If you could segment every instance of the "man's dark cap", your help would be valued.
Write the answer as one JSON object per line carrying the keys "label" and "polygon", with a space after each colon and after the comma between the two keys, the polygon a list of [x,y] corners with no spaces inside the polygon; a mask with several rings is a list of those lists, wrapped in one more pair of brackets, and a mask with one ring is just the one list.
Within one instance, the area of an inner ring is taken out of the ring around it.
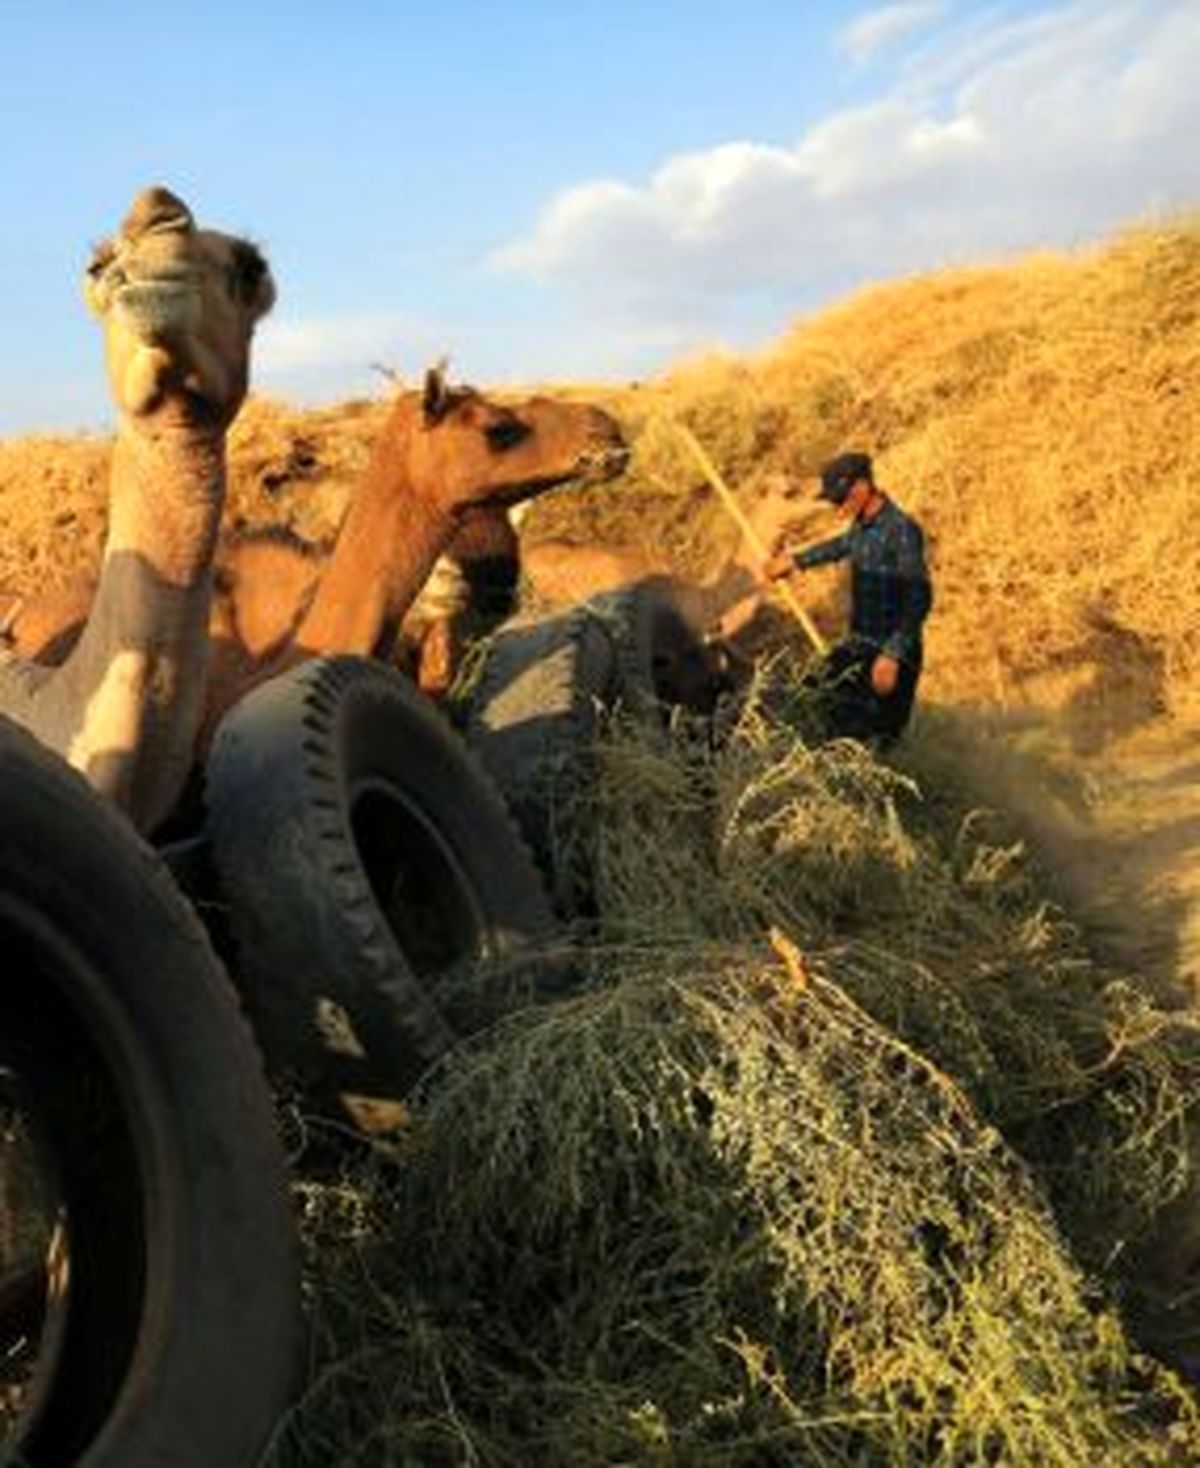
{"label": "man's dark cap", "polygon": [[838,505],[844,504],[853,486],[860,478],[872,481],[872,461],[865,452],[846,452],[825,464],[821,471],[821,487],[818,497]]}

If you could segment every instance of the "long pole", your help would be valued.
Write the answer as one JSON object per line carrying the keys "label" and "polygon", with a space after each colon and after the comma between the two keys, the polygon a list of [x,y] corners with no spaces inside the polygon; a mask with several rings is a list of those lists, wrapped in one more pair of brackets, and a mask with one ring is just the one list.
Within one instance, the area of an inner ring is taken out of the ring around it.
{"label": "long pole", "polygon": [[[715,491],[720,502],[736,523],[751,548],[762,562],[768,559],[769,551],[705,449],[689,428],[672,420],[672,427]],[[828,651],[828,643],[787,582],[778,582],[777,586],[782,598],[799,623],[815,650],[823,657]]]}

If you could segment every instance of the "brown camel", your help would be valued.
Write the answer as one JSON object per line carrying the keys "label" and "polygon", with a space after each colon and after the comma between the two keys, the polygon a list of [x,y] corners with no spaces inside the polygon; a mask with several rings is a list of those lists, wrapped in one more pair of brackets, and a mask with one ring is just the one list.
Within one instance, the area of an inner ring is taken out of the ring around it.
{"label": "brown camel", "polygon": [[513,521],[530,502],[509,509],[480,507],[468,512],[403,621],[394,656],[424,691],[436,698],[448,693],[469,643],[490,633],[516,609],[520,568],[519,545]]}
{"label": "brown camel", "polygon": [[246,393],[252,332],[275,298],[267,263],[252,244],[197,227],[187,206],[164,188],[140,192],[115,237],[96,248],[87,270],[84,296],[103,325],[109,383],[117,411],[117,433],[111,471],[108,531],[99,581],[85,621],[68,656],[56,667],[35,666],[8,653],[0,662],[0,710],[65,757],[145,831],[151,829],[171,810],[187,779],[202,711],[214,548],[225,494],[225,435]]}
{"label": "brown camel", "polygon": [[[483,507],[501,510],[567,481],[605,479],[621,471],[629,455],[615,421],[593,406],[537,397],[501,406],[470,387],[449,387],[439,369],[428,372],[422,391],[400,394],[352,498],[331,555],[285,530],[254,531],[233,537],[219,552],[212,629],[213,652],[205,704],[205,738],[222,714],[256,682],[294,662],[319,653],[390,654],[402,621],[446,547]],[[87,605],[90,588],[83,582],[55,594],[28,599],[10,615],[9,638],[29,656],[47,660],[62,656]]]}
{"label": "brown camel", "polygon": [[[222,568],[229,625],[218,630],[218,664],[208,698],[208,716],[214,720],[263,675],[310,655],[337,652],[390,656],[402,622],[438,560],[473,509],[514,505],[566,482],[606,480],[624,469],[629,453],[615,421],[596,407],[539,397],[501,406],[468,386],[450,387],[439,369],[427,372],[423,391],[400,394],[376,444],[363,479],[352,498],[331,555],[326,559],[293,537],[276,534],[245,538]],[[264,554],[280,569],[285,544],[291,553],[286,591],[262,598]],[[280,617],[286,599],[292,608],[288,621]]]}

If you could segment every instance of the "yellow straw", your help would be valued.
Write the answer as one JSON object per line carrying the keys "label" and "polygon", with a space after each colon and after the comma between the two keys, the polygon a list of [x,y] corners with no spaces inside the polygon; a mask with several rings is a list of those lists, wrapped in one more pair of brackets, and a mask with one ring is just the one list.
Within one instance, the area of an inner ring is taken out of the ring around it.
{"label": "yellow straw", "polygon": [[[720,502],[731,516],[752,549],[762,562],[768,559],[769,551],[702,445],[689,428],[672,420],[672,427],[716,492]],[[813,647],[821,656],[828,652],[827,642],[787,581],[776,583],[782,598],[798,621]]]}

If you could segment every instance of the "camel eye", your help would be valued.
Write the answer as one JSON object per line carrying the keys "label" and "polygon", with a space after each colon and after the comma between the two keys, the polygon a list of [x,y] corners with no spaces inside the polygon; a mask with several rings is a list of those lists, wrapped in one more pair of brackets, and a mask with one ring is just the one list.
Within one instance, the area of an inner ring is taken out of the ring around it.
{"label": "camel eye", "polygon": [[116,249],[110,242],[104,242],[93,249],[92,254],[86,269],[89,276],[94,279],[98,278],[116,257]]}
{"label": "camel eye", "polygon": [[506,418],[489,424],[485,430],[485,435],[490,449],[497,452],[502,452],[512,448],[529,436],[531,430],[517,418]]}
{"label": "camel eye", "polygon": [[234,248],[231,275],[235,291],[242,300],[251,300],[257,292],[268,269],[266,261],[262,255],[254,246],[239,242]]}

